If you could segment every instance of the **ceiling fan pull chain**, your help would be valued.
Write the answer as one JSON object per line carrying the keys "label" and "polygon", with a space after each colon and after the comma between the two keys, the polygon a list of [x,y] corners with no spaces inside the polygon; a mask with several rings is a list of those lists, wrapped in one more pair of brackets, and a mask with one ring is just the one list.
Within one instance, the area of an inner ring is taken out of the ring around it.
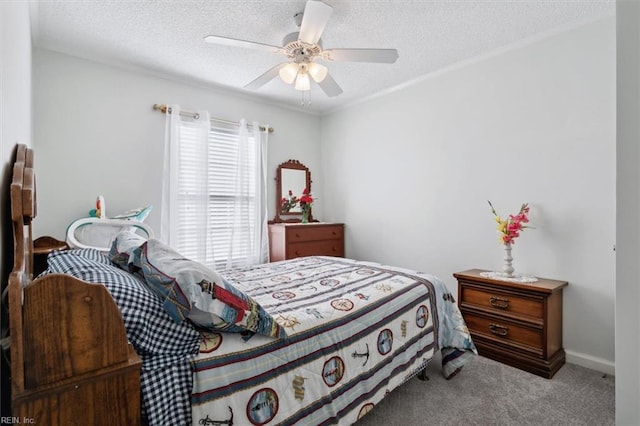
{"label": "ceiling fan pull chain", "polygon": [[305,107],[305,92],[307,95],[306,107],[310,107],[311,103],[311,90],[307,90],[305,91],[300,91],[301,95],[301,106]]}

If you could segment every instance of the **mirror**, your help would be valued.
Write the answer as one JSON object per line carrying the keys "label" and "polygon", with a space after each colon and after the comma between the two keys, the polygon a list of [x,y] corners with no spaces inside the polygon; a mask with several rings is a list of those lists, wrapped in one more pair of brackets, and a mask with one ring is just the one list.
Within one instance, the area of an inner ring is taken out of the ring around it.
{"label": "mirror", "polygon": [[[309,169],[303,164],[296,160],[288,160],[278,166],[276,173],[276,205],[274,222],[298,222],[302,219],[294,217],[302,215],[301,209],[299,203],[295,203],[295,206],[291,206],[290,200],[295,196],[297,200],[301,197],[305,188],[311,193],[311,181]],[[294,216],[289,218],[283,218],[283,216]],[[310,221],[313,220],[310,213]]]}

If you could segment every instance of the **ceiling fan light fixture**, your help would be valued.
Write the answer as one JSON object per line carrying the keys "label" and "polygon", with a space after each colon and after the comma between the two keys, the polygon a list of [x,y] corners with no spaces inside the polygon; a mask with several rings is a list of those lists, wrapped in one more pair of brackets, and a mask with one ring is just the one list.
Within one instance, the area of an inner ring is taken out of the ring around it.
{"label": "ceiling fan light fixture", "polygon": [[326,66],[313,62],[311,62],[308,67],[308,72],[316,83],[322,82],[326,77],[328,73],[328,70]]}
{"label": "ceiling fan light fixture", "polygon": [[279,75],[282,81],[287,84],[291,84],[295,81],[298,74],[299,68],[297,63],[291,62],[279,70]]}
{"label": "ceiling fan light fixture", "polygon": [[295,89],[301,91],[309,91],[310,89],[310,82],[309,75],[305,70],[301,69],[296,78],[295,85]]}

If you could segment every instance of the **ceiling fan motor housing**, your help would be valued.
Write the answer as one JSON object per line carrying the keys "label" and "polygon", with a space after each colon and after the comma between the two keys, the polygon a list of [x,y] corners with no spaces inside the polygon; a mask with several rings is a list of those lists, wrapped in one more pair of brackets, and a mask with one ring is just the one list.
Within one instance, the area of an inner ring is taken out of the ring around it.
{"label": "ceiling fan motor housing", "polygon": [[310,44],[302,42],[299,38],[299,32],[295,32],[287,35],[283,38],[283,49],[288,57],[292,58],[297,63],[312,61],[314,57],[322,55],[322,41],[320,40],[315,44]]}

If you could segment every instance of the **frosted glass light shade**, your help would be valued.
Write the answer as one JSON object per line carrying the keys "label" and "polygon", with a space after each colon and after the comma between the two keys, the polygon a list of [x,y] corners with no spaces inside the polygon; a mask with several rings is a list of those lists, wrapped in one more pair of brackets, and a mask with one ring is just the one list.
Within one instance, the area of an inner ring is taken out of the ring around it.
{"label": "frosted glass light shade", "polygon": [[295,85],[295,89],[301,91],[306,91],[310,90],[310,85],[309,74],[301,71],[297,76],[296,78]]}
{"label": "frosted glass light shade", "polygon": [[279,75],[283,82],[287,84],[292,84],[296,78],[299,69],[297,63],[291,62],[284,67],[279,70]]}
{"label": "frosted glass light shade", "polygon": [[328,73],[328,68],[323,65],[313,62],[311,62],[308,67],[308,72],[316,83],[322,82],[326,77]]}

